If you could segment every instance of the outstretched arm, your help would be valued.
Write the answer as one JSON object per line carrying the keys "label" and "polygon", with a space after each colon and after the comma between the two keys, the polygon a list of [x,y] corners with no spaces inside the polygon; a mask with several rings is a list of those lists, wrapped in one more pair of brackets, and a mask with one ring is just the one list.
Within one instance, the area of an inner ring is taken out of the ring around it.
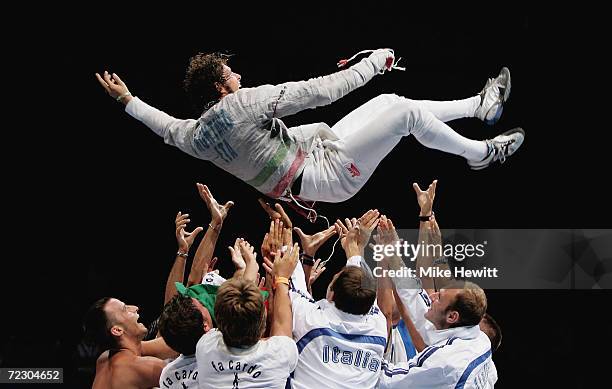
{"label": "outstretched arm", "polygon": [[276,252],[276,258],[273,265],[274,279],[274,322],[272,323],[271,336],[285,336],[292,337],[292,327],[293,329],[291,302],[289,295],[289,284],[288,280],[293,272],[296,266],[299,254],[299,247],[296,242],[291,249],[290,247],[281,258],[280,250]]}
{"label": "outstretched arm", "polygon": [[424,348],[428,346],[423,339],[423,338],[417,329],[412,319],[408,310],[401,299],[394,285],[393,286],[393,293],[396,305],[400,314],[400,315],[404,322],[417,352],[421,352]]}
{"label": "outstretched arm", "polygon": [[[421,269],[426,269],[436,265],[443,271],[450,269],[443,255],[441,233],[433,211],[433,205],[438,180],[434,180],[429,186],[427,190],[423,191],[416,182],[413,184],[420,210],[419,217],[429,217],[429,221],[421,221],[419,227],[419,242],[423,242],[428,247],[433,246],[435,250],[425,250],[425,253],[417,255],[416,262],[416,266],[417,274],[421,274]],[[430,294],[444,285],[449,282],[452,278],[443,278],[421,277],[423,288]]]}
{"label": "outstretched arm", "polygon": [[243,240],[239,242],[239,249],[242,257],[245,263],[245,268],[243,277],[248,280],[250,280],[257,284],[258,280],[257,279],[259,268],[259,266],[256,260],[257,253],[254,251],[254,247],[250,245],[247,241]]}
{"label": "outstretched arm", "polygon": [[281,118],[308,109],[330,104],[366,83],[388,65],[388,58],[393,58],[393,53],[387,49],[378,49],[368,57],[347,69],[325,76],[311,79],[307,81],[290,82],[274,86],[273,94],[278,92],[278,98],[272,100],[266,110],[266,121],[274,117]]}
{"label": "outstretched arm", "polygon": [[117,74],[105,71],[102,76],[96,72],[96,77],[98,81],[104,89],[111,97],[125,105],[126,112],[143,123],[158,135],[164,138],[165,143],[176,146],[183,151],[193,155],[189,136],[191,133],[191,129],[195,128],[197,121],[192,119],[183,120],[175,118],[145,103],[137,97],[131,95],[126,85]]}
{"label": "outstretched arm", "polygon": [[204,237],[201,241],[196,252],[189,275],[188,285],[202,283],[203,275],[207,273],[217,240],[224,221],[227,216],[229,209],[235,204],[229,200],[225,205],[221,206],[215,199],[207,186],[197,183],[198,192],[205,203],[211,215],[211,221],[208,229]]}
{"label": "outstretched arm", "polygon": [[[393,295],[393,282],[389,277],[387,272],[383,271],[382,276],[378,278],[377,301],[378,305],[385,317],[387,322],[387,333],[390,333],[392,326],[392,316],[394,304]],[[377,233],[374,237],[375,242],[380,245],[394,245],[399,239],[391,219],[389,219],[384,215],[382,215],[378,224]],[[398,258],[385,255],[379,266],[384,270],[389,270],[397,265]]]}
{"label": "outstretched arm", "polygon": [[186,259],[190,248],[195,238],[203,229],[202,227],[197,227],[193,232],[186,232],[185,228],[190,220],[188,218],[190,214],[183,214],[179,211],[176,217],[175,222],[176,227],[175,234],[177,239],[178,249],[175,260],[167,280],[165,291],[164,305],[177,294],[175,286],[175,282],[183,282]]}

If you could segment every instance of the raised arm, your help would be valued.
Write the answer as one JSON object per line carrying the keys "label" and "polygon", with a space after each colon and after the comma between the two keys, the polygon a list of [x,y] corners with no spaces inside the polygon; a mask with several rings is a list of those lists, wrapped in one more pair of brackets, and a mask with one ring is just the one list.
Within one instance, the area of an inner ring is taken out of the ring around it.
{"label": "raised arm", "polygon": [[[394,304],[393,293],[393,283],[388,276],[387,272],[383,271],[382,276],[378,278],[377,291],[377,302],[379,307],[387,320],[387,330],[389,334],[393,324],[392,316]],[[392,245],[399,241],[399,238],[391,220],[384,215],[382,215],[378,224],[377,230],[378,234],[373,236],[376,244],[383,245]],[[385,256],[379,266],[384,270],[388,270],[397,266],[398,258],[394,256],[390,257]]]}
{"label": "raised arm", "polygon": [[[312,235],[307,235],[299,227],[293,227],[300,239],[300,243],[303,251],[301,257],[302,267],[304,271],[305,277],[308,282],[308,286],[310,289],[310,283],[315,281],[311,280],[311,273],[313,270],[313,265],[317,270],[324,269],[324,263],[321,268],[317,265],[321,263],[320,259],[316,262],[317,266],[315,266],[315,257],[318,250],[327,240],[337,233],[335,226],[332,226],[327,229]],[[321,271],[317,272],[317,277],[319,276]]]}
{"label": "raised arm", "polygon": [[[441,233],[433,211],[433,206],[437,184],[437,180],[434,180],[429,186],[427,190],[423,191],[416,182],[413,184],[420,210],[419,215],[421,219],[419,226],[419,242],[423,242],[427,245],[433,245],[434,250],[425,250],[425,253],[420,252],[416,259],[416,268],[417,274],[421,274],[421,269],[429,268],[433,266],[437,266],[443,271],[450,269],[443,255]],[[423,288],[430,294],[452,280],[452,278],[441,278],[421,277]],[[429,221],[423,220],[429,217]]]}
{"label": "raised arm", "polygon": [[203,275],[207,273],[217,240],[224,221],[230,209],[234,204],[232,201],[228,201],[222,206],[217,202],[207,186],[197,183],[198,192],[205,203],[211,215],[211,221],[204,237],[201,241],[196,252],[189,275],[188,286],[202,282]]}
{"label": "raised arm", "polygon": [[175,235],[177,240],[178,250],[175,257],[175,260],[167,280],[165,291],[164,305],[177,294],[175,286],[175,282],[183,282],[185,265],[189,250],[192,245],[195,238],[203,229],[202,227],[198,227],[190,233],[184,230],[190,220],[188,218],[190,214],[183,214],[179,211],[175,220]]}
{"label": "raised arm", "polygon": [[285,336],[292,337],[292,327],[293,329],[291,303],[289,295],[289,280],[297,264],[300,249],[296,242],[292,247],[285,251],[281,258],[280,250],[276,252],[276,258],[273,265],[274,279],[274,319],[271,330],[271,336]]}
{"label": "raised arm", "polygon": [[414,323],[408,309],[407,309],[394,286],[393,287],[393,294],[395,302],[401,317],[404,322],[417,352],[421,352],[424,348],[428,346],[425,342],[419,331],[417,329]]}

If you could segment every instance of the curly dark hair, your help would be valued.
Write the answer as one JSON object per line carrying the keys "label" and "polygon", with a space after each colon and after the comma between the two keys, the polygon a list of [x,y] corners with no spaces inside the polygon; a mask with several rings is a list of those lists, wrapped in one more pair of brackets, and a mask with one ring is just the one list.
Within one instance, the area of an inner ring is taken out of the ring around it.
{"label": "curly dark hair", "polygon": [[172,349],[185,355],[191,355],[195,353],[196,345],[198,341],[204,333],[204,319],[201,312],[197,309],[190,297],[179,294],[172,298],[165,306],[160,317],[159,324],[159,330],[161,335],[165,341]]}
{"label": "curly dark hair", "polygon": [[199,53],[190,59],[184,81],[184,88],[187,93],[189,98],[195,109],[200,109],[209,103],[219,98],[219,92],[216,87],[215,83],[224,83],[223,72],[223,67],[227,62],[230,56],[220,53]]}

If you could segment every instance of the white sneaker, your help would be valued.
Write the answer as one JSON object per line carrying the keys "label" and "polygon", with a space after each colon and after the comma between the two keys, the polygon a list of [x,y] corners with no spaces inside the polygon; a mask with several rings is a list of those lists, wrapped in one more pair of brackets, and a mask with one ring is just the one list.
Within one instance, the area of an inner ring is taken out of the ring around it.
{"label": "white sneaker", "polygon": [[505,162],[506,158],[515,153],[522,144],[524,140],[525,134],[524,130],[518,127],[501,134],[490,140],[486,140],[488,148],[488,154],[482,161],[467,161],[472,170],[480,170],[486,168],[492,163],[499,160],[502,165]]}
{"label": "white sneaker", "polygon": [[503,105],[509,98],[511,87],[510,71],[507,67],[503,67],[498,76],[494,79],[489,79],[480,93],[481,101],[475,112],[475,116],[491,126],[499,120],[503,111]]}

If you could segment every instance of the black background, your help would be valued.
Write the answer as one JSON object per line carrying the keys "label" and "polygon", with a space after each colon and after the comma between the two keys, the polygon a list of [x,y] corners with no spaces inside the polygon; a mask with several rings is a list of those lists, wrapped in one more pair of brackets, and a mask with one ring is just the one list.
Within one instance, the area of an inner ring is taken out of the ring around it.
{"label": "black background", "polygon": [[[526,131],[525,144],[504,166],[496,165],[479,172],[470,171],[463,159],[425,148],[409,136],[382,162],[366,186],[352,199],[341,204],[320,204],[320,211],[331,219],[358,216],[370,208],[378,208],[402,228],[416,228],[418,207],[410,184],[439,180],[435,211],[442,228],[609,228],[606,144],[609,130],[604,124],[592,125],[585,118],[606,113],[578,107],[589,95],[575,86],[597,82],[599,68],[579,69],[596,52],[585,48],[589,40],[569,41],[566,24],[522,16],[472,16],[459,18],[349,10],[311,12],[298,8],[280,16],[266,9],[237,11],[230,3],[225,10],[205,15],[188,9],[164,19],[141,19],[138,25],[110,10],[101,17],[61,18],[36,30],[36,43],[21,46],[23,64],[35,85],[18,111],[22,132],[18,141],[5,144],[6,155],[13,155],[5,172],[18,202],[8,203],[9,227],[16,230],[16,251],[7,253],[6,278],[11,280],[1,345],[1,366],[64,367],[67,381],[83,387],[90,377],[77,371],[80,362],[73,357],[81,335],[80,321],[86,308],[100,296],[113,296],[139,306],[145,324],[160,313],[165,282],[175,253],[174,218],[178,210],[191,213],[192,227],[209,223],[207,210],[197,194],[195,182],[207,183],[218,200],[236,202],[225,224],[215,252],[221,259],[221,271],[227,275],[230,268],[226,246],[239,235],[259,245],[267,219],[257,203],[257,191],[205,161],[197,160],[170,147],[105,94],[93,74],[107,70],[120,74],[134,95],[176,117],[192,117],[181,84],[189,57],[200,51],[226,50],[235,54],[229,65],[242,76],[242,87],[304,79],[336,72],[335,62],[365,48],[392,47],[408,71],[387,73],[332,105],[285,118],[288,126],[322,121],[331,125],[361,104],[381,93],[394,93],[415,99],[458,99],[474,95],[505,65],[512,72],[512,93],[501,120],[492,128],[475,119],[462,119],[449,124],[465,136],[482,140],[519,125]],[[489,311],[501,324],[505,338],[494,358],[499,373],[498,387],[536,386],[587,387],[592,378],[584,347],[600,341],[594,332],[611,294],[607,291],[488,290]],[[343,262],[338,257],[318,283],[324,286]],[[301,218],[292,212],[294,224],[311,233],[318,229]],[[33,163],[23,163],[23,154],[37,156]],[[320,252],[328,255],[331,245],[327,245]]]}

